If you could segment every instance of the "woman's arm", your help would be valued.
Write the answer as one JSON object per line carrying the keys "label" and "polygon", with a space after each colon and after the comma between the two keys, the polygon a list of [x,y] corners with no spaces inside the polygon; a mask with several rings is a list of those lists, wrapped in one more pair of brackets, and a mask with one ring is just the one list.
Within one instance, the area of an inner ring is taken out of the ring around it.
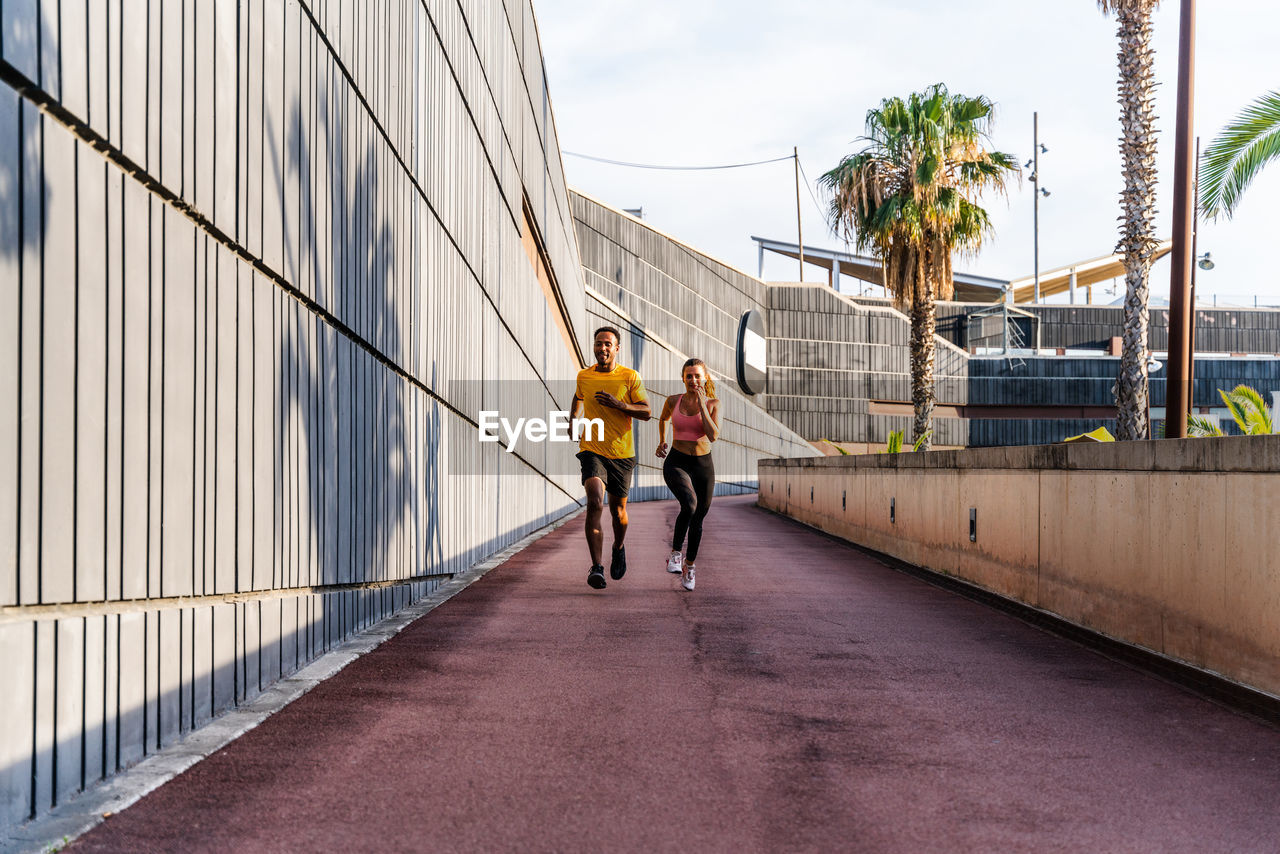
{"label": "woman's arm", "polygon": [[699,392],[698,399],[703,428],[709,441],[716,441],[719,434],[718,418],[719,412],[719,400],[707,400],[704,393]]}
{"label": "woman's arm", "polygon": [[659,419],[658,426],[658,447],[655,455],[659,457],[664,457],[667,449],[666,436],[666,426],[671,416],[673,408],[672,401],[676,398],[668,397],[664,403]]}

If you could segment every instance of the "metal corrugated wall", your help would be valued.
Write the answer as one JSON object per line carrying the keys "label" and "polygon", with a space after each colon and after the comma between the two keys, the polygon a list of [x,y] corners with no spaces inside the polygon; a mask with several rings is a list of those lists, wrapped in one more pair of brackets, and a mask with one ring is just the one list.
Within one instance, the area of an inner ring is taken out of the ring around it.
{"label": "metal corrugated wall", "polygon": [[576,370],[520,241],[521,204],[527,196],[573,323],[586,324],[583,281],[529,2],[283,2],[98,0],[81,4],[4,0],[0,11],[0,439],[0,831],[44,810],[200,726],[350,634],[430,592],[444,579],[576,506],[567,477],[547,471],[545,454],[516,456],[476,441],[475,413],[504,392],[469,380],[502,378],[536,388]]}

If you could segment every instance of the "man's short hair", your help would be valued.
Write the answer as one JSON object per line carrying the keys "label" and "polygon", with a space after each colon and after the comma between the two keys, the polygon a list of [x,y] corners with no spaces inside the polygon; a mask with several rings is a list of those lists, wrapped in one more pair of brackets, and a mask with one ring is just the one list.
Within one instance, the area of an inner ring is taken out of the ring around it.
{"label": "man's short hair", "polygon": [[621,333],[614,327],[605,325],[595,330],[592,337],[592,342],[602,332],[607,332],[613,334],[617,343],[621,344]]}

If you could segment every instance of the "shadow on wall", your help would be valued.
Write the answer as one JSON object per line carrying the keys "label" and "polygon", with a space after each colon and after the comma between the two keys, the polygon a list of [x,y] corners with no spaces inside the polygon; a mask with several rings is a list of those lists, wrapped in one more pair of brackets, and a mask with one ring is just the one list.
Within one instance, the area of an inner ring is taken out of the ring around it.
{"label": "shadow on wall", "polygon": [[[284,252],[284,276],[325,308],[351,331],[336,329],[295,300],[282,301],[277,387],[279,400],[276,455],[277,526],[284,543],[279,554],[282,567],[296,574],[314,573],[312,584],[356,583],[424,575],[441,564],[437,450],[442,439],[438,404],[349,337],[353,333],[389,360],[404,360],[397,293],[409,292],[396,278],[396,236],[386,221],[388,197],[383,194],[373,146],[353,156],[343,117],[322,90],[318,95],[314,130],[320,150],[330,153],[326,163],[312,162],[314,145],[301,145],[301,111],[297,102],[291,106],[285,137],[287,180],[297,182],[300,218],[283,215],[285,246],[297,243],[298,253]],[[327,199],[328,223],[317,216],[316,193]],[[286,182],[278,163],[271,163],[277,182]],[[276,132],[267,124],[268,139]]]}
{"label": "shadow on wall", "polygon": [[[39,110],[6,85],[0,87],[0,128],[12,131],[0,143],[0,252],[7,256],[20,256],[24,249],[38,247],[45,227],[47,204],[42,204],[42,195],[49,192],[41,177],[40,124],[43,119]],[[22,16],[6,15],[0,24],[3,28],[0,41],[4,46],[4,62],[32,80],[38,79],[35,61],[38,40],[35,23]],[[11,61],[15,57],[29,57],[31,68],[24,67]],[[45,50],[52,50],[45,35]]]}

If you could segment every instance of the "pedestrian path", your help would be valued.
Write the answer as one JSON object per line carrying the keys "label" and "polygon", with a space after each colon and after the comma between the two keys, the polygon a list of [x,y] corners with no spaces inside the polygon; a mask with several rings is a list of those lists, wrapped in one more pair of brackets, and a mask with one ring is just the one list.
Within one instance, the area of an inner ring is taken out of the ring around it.
{"label": "pedestrian path", "polygon": [[996,611],[895,571],[860,552],[758,508],[746,497],[716,499],[704,535],[696,592],[685,592],[664,568],[674,501],[632,505],[628,575],[599,592],[585,585],[588,562],[579,519],[559,528],[257,727],[75,842],[72,851],[864,851],[1280,851],[1280,732]]}

